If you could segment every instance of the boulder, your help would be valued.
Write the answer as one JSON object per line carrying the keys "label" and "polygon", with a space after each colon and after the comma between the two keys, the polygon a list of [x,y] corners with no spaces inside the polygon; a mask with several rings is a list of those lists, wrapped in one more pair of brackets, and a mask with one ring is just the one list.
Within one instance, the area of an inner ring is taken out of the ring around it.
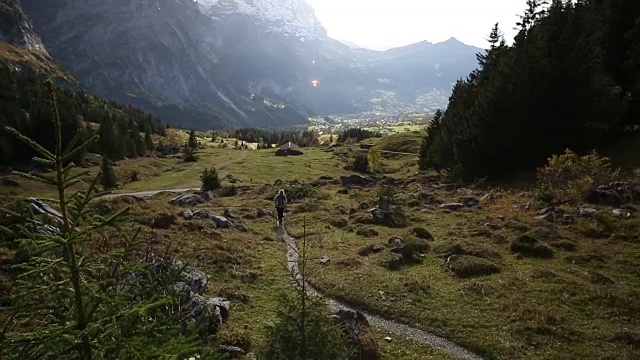
{"label": "boulder", "polygon": [[263,208],[258,208],[256,216],[257,218],[272,217],[274,216],[274,213],[271,211],[267,209]]}
{"label": "boulder", "polygon": [[618,206],[631,201],[640,196],[640,190],[637,189],[636,185],[630,182],[615,182],[598,186],[587,194],[585,200],[592,204],[604,204],[614,206]]}
{"label": "boulder", "polygon": [[237,217],[232,211],[231,209],[226,208],[223,213],[224,216],[231,219],[236,219]]}
{"label": "boulder", "polygon": [[202,210],[197,210],[193,212],[193,217],[195,218],[204,219],[208,219],[212,216],[211,215],[208,211]]}
{"label": "boulder", "polygon": [[582,217],[591,218],[595,217],[599,212],[595,209],[587,207],[579,207],[578,211],[578,215]]}
{"label": "boulder", "polygon": [[341,327],[346,338],[354,350],[351,359],[355,359],[360,360],[364,359],[369,360],[376,360],[380,358],[379,350],[377,341],[371,330],[367,319],[361,312],[350,310],[340,310],[331,317]]}
{"label": "boulder", "polygon": [[440,205],[441,210],[442,209],[456,211],[461,209],[465,207],[465,205],[461,203],[448,203]]}
{"label": "boulder", "polygon": [[186,220],[191,220],[194,216],[192,211],[188,209],[182,212],[182,214],[183,218]]}
{"label": "boulder", "polygon": [[226,218],[222,216],[212,215],[210,218],[216,223],[217,227],[222,228],[229,228],[233,226],[232,222]]}
{"label": "boulder", "polygon": [[413,232],[418,238],[426,240],[433,241],[434,239],[433,235],[426,229],[421,227],[413,227]]}
{"label": "boulder", "polygon": [[170,200],[168,204],[184,207],[190,206],[188,207],[196,206],[210,200],[210,198],[206,200],[206,196],[207,195],[203,196],[199,193],[189,194],[181,195]]}
{"label": "boulder", "polygon": [[34,198],[28,198],[24,200],[29,204],[29,206],[34,213],[35,214],[45,215],[45,216],[58,222],[62,222],[63,217],[61,213],[50,206],[44,202],[38,199]]}
{"label": "boulder", "polygon": [[176,215],[163,213],[155,217],[151,220],[151,224],[150,224],[153,229],[168,229],[175,223],[176,217]]}
{"label": "boulder", "polygon": [[461,199],[460,198],[460,203],[464,205],[464,207],[475,209],[479,208],[480,207],[480,203],[479,200],[473,197],[466,197]]}

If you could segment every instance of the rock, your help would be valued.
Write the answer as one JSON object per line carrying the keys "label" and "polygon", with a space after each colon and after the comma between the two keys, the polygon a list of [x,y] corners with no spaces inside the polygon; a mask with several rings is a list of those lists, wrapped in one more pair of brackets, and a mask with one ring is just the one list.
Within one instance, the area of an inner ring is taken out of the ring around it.
{"label": "rock", "polygon": [[383,251],[384,251],[385,247],[382,245],[375,244],[377,245],[371,245],[371,252],[374,253],[379,253]]}
{"label": "rock", "polygon": [[330,260],[327,256],[323,256],[320,260],[321,265],[322,264],[326,264],[329,263]]}
{"label": "rock", "polygon": [[259,218],[270,217],[274,217],[274,213],[271,211],[267,209],[263,208],[259,208],[257,211],[256,217]]}
{"label": "rock", "polygon": [[404,240],[402,238],[398,237],[392,237],[388,240],[388,244],[392,246],[399,246],[403,244],[404,242]]}
{"label": "rock", "polygon": [[62,222],[63,217],[61,213],[42,201],[38,199],[34,198],[28,198],[24,200],[29,204],[31,209],[35,214],[39,214],[44,215],[51,219],[58,222]]}
{"label": "rock", "polygon": [[640,191],[636,187],[636,185],[630,182],[614,182],[609,184],[599,186],[589,192],[585,199],[587,201],[592,204],[604,204],[614,206],[619,206],[636,198],[640,195]]}
{"label": "rock", "polygon": [[385,337],[384,340],[388,342],[391,342],[392,340],[392,338],[390,337]]}
{"label": "rock", "polygon": [[548,207],[543,209],[542,209],[536,213],[540,216],[543,216],[549,214],[549,213],[553,213],[555,210],[555,208],[553,207]]}
{"label": "rock", "polygon": [[465,205],[461,203],[446,203],[448,204],[444,204],[440,205],[441,210],[442,209],[456,211],[461,209],[465,207]]}
{"label": "rock", "polygon": [[203,203],[212,199],[212,194],[209,192],[195,192],[197,193],[181,195],[177,197],[170,200],[169,203],[172,205],[180,206],[184,207],[188,206],[192,207]]}
{"label": "rock", "polygon": [[518,237],[511,242],[510,249],[513,252],[527,257],[542,258],[552,258],[554,254],[553,250],[545,244],[541,243],[535,238],[529,235],[525,234]]}
{"label": "rock", "polygon": [[382,224],[385,222],[385,218],[384,213],[381,209],[377,208],[373,208],[373,209],[368,210],[374,223],[377,224]]}
{"label": "rock", "polygon": [[580,216],[590,218],[592,218],[598,214],[598,212],[596,209],[585,207],[580,207],[578,210],[579,217]]}
{"label": "rock", "polygon": [[555,222],[555,213],[553,212],[548,212],[544,214],[536,217],[537,219],[546,221],[551,222]]}
{"label": "rock", "polygon": [[575,216],[570,214],[563,214],[561,218],[562,223],[567,224],[574,224],[575,222]]}
{"label": "rock", "polygon": [[324,175],[322,176],[320,176],[315,180],[320,181],[333,181],[334,179],[333,177]]}
{"label": "rock", "polygon": [[220,347],[220,351],[224,354],[225,354],[230,358],[239,358],[246,355],[246,351],[238,347],[234,346],[225,345],[221,345]]}
{"label": "rock", "polygon": [[213,215],[209,218],[212,220],[216,223],[217,227],[222,228],[230,228],[234,225],[231,221],[226,218],[222,216]]}
{"label": "rock", "polygon": [[370,178],[357,174],[353,174],[355,175],[345,176],[340,176],[340,180],[342,185],[344,186],[355,185],[368,185],[373,183],[375,181]]}
{"label": "rock", "polygon": [[224,216],[231,219],[236,219],[237,217],[238,216],[234,215],[230,209],[226,208],[223,213]]}
{"label": "rock", "polygon": [[462,206],[469,208],[476,209],[480,207],[480,202],[476,198],[470,197],[465,197],[460,200],[460,203],[464,205]]}
{"label": "rock", "polygon": [[230,313],[230,309],[231,305],[230,301],[225,298],[212,298],[207,301],[209,305],[216,307],[218,309],[222,319],[225,323],[227,321]]}
{"label": "rock", "polygon": [[208,211],[202,210],[198,210],[193,212],[193,217],[195,218],[204,219],[208,219],[212,216],[211,215]]}
{"label": "rock", "polygon": [[187,209],[188,210],[183,211],[182,215],[185,220],[191,220],[194,216],[192,211]]}
{"label": "rock", "polygon": [[[150,253],[144,260],[151,264],[153,272],[157,273],[175,270],[180,270],[180,281],[171,286],[177,292],[178,300],[180,305],[179,310],[181,312],[183,320],[183,331],[187,331],[188,328],[197,324],[205,324],[207,330],[209,334],[215,334],[220,326],[228,319],[230,304],[227,300],[221,301],[217,299],[206,299],[202,294],[206,291],[209,279],[206,274],[192,267],[187,266],[177,259],[169,260],[160,257]],[[126,284],[122,284],[118,291],[126,291]],[[130,277],[135,278],[135,274]]]}
{"label": "rock", "polygon": [[495,204],[496,202],[500,197],[500,196],[494,193],[488,193],[481,198],[480,201],[485,204]]}
{"label": "rock", "polygon": [[17,182],[17,181],[5,178],[1,178],[3,179],[0,179],[0,185],[11,187],[20,187],[20,183]]}
{"label": "rock", "polygon": [[436,195],[429,193],[425,192],[421,192],[423,193],[418,194],[417,198],[422,202],[423,202],[428,205],[438,205],[443,203],[441,199],[439,199]]}
{"label": "rock", "polygon": [[351,359],[359,359],[375,360],[379,359],[379,353],[378,344],[370,329],[370,326],[366,318],[361,312],[349,310],[340,310],[332,316],[336,324],[340,325],[345,336],[354,350]]}
{"label": "rock", "polygon": [[421,227],[413,227],[413,232],[418,238],[426,240],[433,241],[434,239],[433,235],[426,229]]}
{"label": "rock", "polygon": [[347,219],[341,217],[339,218],[334,218],[330,220],[330,224],[335,227],[338,228],[342,229],[348,226],[348,222]]}
{"label": "rock", "polygon": [[176,217],[176,215],[163,213],[153,218],[150,224],[152,228],[157,229],[168,229],[175,223]]}

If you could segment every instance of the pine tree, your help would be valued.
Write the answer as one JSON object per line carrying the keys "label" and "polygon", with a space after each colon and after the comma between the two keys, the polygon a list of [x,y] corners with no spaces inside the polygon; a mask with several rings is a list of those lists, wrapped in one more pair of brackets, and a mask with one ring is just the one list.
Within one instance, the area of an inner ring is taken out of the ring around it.
{"label": "pine tree", "polygon": [[146,149],[149,151],[153,151],[155,148],[153,140],[151,135],[149,131],[145,131],[144,140]]}
{"label": "pine tree", "polygon": [[209,169],[205,168],[202,173],[200,177],[201,183],[202,183],[201,188],[202,191],[210,191],[218,189],[221,187],[221,182],[218,175],[217,171],[214,166]]}
{"label": "pine tree", "polygon": [[117,187],[117,181],[116,176],[110,161],[105,155],[102,158],[100,169],[100,183],[105,190],[109,190],[113,189]]}
{"label": "pine tree", "polygon": [[189,133],[189,136],[187,144],[188,147],[193,150],[197,149],[198,145],[196,135],[195,137],[195,132],[192,128]]}

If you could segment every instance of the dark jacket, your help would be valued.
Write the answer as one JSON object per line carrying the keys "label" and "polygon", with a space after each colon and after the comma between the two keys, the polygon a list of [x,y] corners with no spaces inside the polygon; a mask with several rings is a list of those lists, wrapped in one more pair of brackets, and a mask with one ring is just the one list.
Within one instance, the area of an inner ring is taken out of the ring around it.
{"label": "dark jacket", "polygon": [[282,194],[279,194],[274,197],[275,206],[278,207],[285,207],[287,204],[287,199],[286,195]]}

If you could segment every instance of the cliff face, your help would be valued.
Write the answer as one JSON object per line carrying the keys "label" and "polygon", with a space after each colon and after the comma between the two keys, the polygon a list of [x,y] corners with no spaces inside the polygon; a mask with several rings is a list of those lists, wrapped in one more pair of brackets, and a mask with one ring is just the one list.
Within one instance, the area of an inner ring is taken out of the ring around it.
{"label": "cliff face", "polygon": [[46,51],[40,39],[36,34],[31,25],[28,21],[21,8],[18,0],[0,0],[0,41],[19,47],[28,49]]}

